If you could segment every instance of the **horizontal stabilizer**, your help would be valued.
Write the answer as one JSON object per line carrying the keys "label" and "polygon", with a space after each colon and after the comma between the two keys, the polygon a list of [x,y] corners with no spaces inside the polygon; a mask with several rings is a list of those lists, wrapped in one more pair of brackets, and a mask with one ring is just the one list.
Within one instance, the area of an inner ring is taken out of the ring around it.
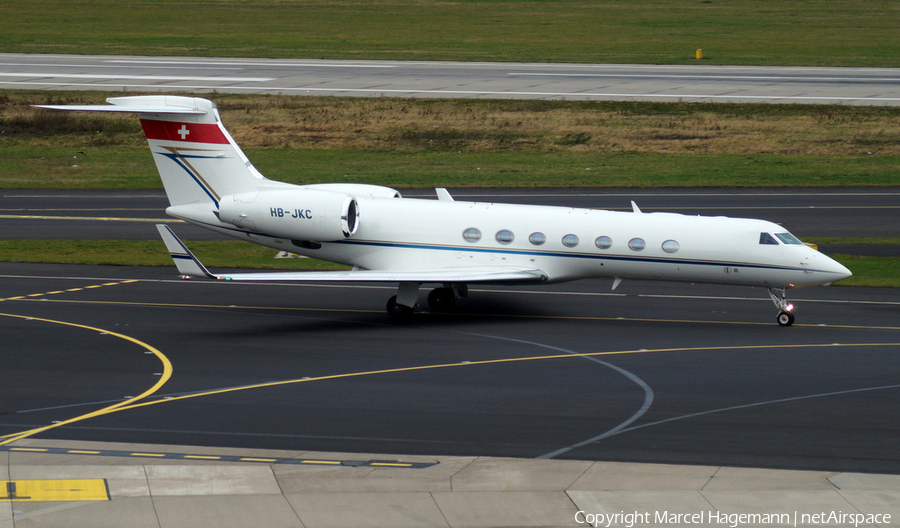
{"label": "horizontal stabilizer", "polygon": [[204,115],[208,112],[202,110],[171,106],[163,107],[141,107],[123,106],[101,105],[32,105],[36,107],[48,109],[70,111],[84,111],[117,112],[147,114],[168,114],[191,115]]}
{"label": "horizontal stabilizer", "polygon": [[85,111],[118,112],[145,114],[200,115],[208,114],[211,103],[203,99],[197,98],[177,96],[129,96],[127,97],[107,98],[108,105],[33,105],[40,108],[69,111]]}

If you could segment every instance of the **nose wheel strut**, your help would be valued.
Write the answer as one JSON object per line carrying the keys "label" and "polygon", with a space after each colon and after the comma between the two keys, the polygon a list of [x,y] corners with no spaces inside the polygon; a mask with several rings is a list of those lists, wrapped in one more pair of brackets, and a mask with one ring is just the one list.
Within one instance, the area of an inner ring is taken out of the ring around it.
{"label": "nose wheel strut", "polygon": [[767,289],[772,300],[779,312],[776,320],[780,326],[790,326],[794,323],[795,317],[793,313],[793,305],[787,301],[785,294],[785,288],[773,288],[771,287]]}

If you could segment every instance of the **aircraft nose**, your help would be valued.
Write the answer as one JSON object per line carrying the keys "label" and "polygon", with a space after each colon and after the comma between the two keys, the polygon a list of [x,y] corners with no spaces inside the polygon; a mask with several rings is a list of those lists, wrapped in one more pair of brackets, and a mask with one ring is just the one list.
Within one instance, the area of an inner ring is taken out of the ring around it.
{"label": "aircraft nose", "polygon": [[836,282],[848,278],[852,276],[852,272],[843,265],[827,256],[823,255],[826,265],[822,268],[834,278],[830,282]]}

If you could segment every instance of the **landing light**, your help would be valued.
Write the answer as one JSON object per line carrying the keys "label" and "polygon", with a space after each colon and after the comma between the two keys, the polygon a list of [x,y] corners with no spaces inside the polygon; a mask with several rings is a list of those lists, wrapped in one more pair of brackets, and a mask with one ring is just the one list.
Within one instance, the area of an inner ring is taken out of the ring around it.
{"label": "landing light", "polygon": [[784,307],[784,311],[788,312],[792,312],[794,308],[794,305],[790,303]]}

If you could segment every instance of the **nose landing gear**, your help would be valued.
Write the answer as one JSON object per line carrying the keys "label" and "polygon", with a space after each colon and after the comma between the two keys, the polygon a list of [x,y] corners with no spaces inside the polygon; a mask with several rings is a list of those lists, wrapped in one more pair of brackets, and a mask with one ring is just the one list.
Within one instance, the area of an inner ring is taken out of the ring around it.
{"label": "nose landing gear", "polygon": [[793,313],[793,305],[786,300],[785,293],[785,288],[774,288],[770,287],[768,290],[770,296],[776,307],[780,310],[776,320],[780,326],[790,326],[794,323],[795,317]]}

